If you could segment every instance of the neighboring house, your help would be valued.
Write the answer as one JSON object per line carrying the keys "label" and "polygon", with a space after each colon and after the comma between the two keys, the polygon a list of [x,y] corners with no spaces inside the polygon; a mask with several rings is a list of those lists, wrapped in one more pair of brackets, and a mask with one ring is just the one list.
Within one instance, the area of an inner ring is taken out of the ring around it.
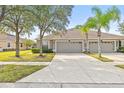
{"label": "neighboring house", "polygon": [[[13,35],[12,35],[5,33],[0,33],[0,51],[2,51],[4,49],[15,49],[15,45],[16,47],[15,42],[15,38],[17,38]],[[25,39],[20,38],[20,49],[26,49],[25,45],[23,44],[23,40]]]}
{"label": "neighboring house", "polygon": [[[77,29],[71,29],[69,30],[63,34],[53,35],[55,34],[45,36],[43,39],[43,45],[48,46],[49,49],[53,49],[54,52],[61,53],[79,53],[85,50],[84,48],[85,44],[84,41],[85,43],[85,33],[84,33]],[[102,31],[101,36],[101,48],[102,52],[116,52],[119,47],[120,46],[124,46],[124,36],[110,34],[108,33],[103,33]],[[97,38],[97,32],[95,31],[90,31],[88,32],[89,42],[89,48],[90,52],[96,52],[98,51]],[[37,45],[39,48],[39,39],[37,39]]]}

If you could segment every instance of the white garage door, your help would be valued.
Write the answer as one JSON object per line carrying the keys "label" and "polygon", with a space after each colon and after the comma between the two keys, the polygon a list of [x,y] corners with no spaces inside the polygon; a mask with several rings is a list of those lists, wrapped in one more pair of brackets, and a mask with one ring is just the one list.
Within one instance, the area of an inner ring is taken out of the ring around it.
{"label": "white garage door", "polygon": [[[101,51],[104,53],[109,53],[114,52],[114,42],[102,42],[101,45]],[[89,46],[90,52],[97,52],[98,50],[98,46],[97,42],[90,42]]]}
{"label": "white garage door", "polygon": [[82,43],[80,42],[57,42],[57,52],[60,53],[81,53],[82,49]]}

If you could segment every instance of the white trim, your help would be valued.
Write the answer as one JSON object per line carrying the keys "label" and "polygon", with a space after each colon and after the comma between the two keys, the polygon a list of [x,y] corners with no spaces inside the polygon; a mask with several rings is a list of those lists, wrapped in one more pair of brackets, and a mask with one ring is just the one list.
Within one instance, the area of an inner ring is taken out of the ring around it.
{"label": "white trim", "polygon": [[119,39],[117,42],[117,48],[119,48]]}
{"label": "white trim", "polygon": [[89,39],[88,41],[88,47],[87,45],[88,49],[87,51],[89,51]]}
{"label": "white trim", "polygon": [[48,42],[48,49],[50,49],[50,39]]}
{"label": "white trim", "polygon": [[55,39],[55,52],[57,52],[57,41]]}
{"label": "white trim", "polygon": [[117,44],[115,39],[114,44],[114,51],[117,51]]}
{"label": "white trim", "polygon": [[82,52],[85,51],[84,46],[84,40],[82,40]]}

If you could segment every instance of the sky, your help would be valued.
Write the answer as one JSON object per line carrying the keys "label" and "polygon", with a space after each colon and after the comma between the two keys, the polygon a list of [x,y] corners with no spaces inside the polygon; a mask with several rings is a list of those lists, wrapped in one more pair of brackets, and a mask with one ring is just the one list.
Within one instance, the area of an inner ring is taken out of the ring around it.
{"label": "sky", "polygon": [[[75,5],[77,6],[73,6],[75,7],[73,8],[71,17],[69,19],[70,23],[69,23],[67,28],[69,29],[75,27],[77,25],[81,25],[86,22],[86,21],[88,18],[93,16],[94,15],[91,10],[93,6],[94,5]],[[111,23],[110,25],[110,29],[108,33],[108,30],[107,33],[118,34],[120,34],[120,32],[116,30],[118,30],[118,25],[115,21],[115,23]],[[124,6],[117,6],[121,12],[121,21],[123,21],[124,19]],[[97,4],[98,8],[99,6],[104,13],[108,8],[113,7],[111,5],[107,5],[103,6],[104,5],[100,5],[98,6]],[[34,39],[38,37],[39,33],[34,32],[33,34],[32,32],[32,36],[29,37],[32,39]],[[101,31],[105,32],[107,31],[103,30]]]}

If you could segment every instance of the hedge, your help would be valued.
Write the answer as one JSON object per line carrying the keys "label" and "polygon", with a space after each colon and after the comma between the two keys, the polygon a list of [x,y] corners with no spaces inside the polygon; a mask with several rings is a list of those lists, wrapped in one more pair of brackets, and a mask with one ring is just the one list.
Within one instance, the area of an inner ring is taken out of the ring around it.
{"label": "hedge", "polygon": [[[43,48],[42,51],[44,53],[53,53],[52,49]],[[32,51],[32,53],[40,53],[40,48],[33,48]]]}

